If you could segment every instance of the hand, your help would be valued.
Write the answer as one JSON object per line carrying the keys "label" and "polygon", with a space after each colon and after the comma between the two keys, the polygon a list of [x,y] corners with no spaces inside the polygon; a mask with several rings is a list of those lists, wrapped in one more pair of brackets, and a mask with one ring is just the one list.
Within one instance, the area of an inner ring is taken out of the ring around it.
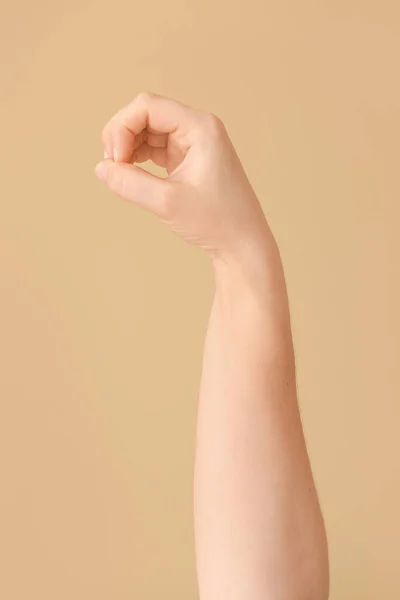
{"label": "hand", "polygon": [[[203,248],[213,257],[228,261],[254,250],[261,250],[272,237],[260,205],[222,122],[214,115],[199,111],[172,100],[153,94],[140,94],[132,102],[117,113],[104,128],[102,137],[106,158],[96,166],[96,173],[114,193],[135,204],[152,212],[160,218],[174,231],[187,241]],[[158,177],[131,163],[141,163],[148,160],[166,169],[167,177]]]}

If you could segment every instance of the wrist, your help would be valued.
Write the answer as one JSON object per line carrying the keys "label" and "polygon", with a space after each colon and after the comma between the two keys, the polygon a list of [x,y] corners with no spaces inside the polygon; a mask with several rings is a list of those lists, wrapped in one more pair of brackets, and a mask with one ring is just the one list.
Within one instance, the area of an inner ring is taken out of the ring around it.
{"label": "wrist", "polygon": [[224,254],[217,254],[212,257],[217,292],[223,293],[224,290],[250,295],[255,298],[259,297],[262,302],[265,295],[269,296],[273,293],[286,293],[286,286],[283,272],[283,268],[279,250],[272,235],[258,243],[253,241],[243,243],[232,252]]}
{"label": "wrist", "polygon": [[292,338],[288,297],[282,261],[277,244],[271,235],[260,243],[250,243],[236,252],[223,256],[214,256],[212,260],[214,269],[216,303],[221,311],[232,319],[241,321],[245,327],[266,329],[275,341],[280,340],[285,341],[285,347],[292,347]]}

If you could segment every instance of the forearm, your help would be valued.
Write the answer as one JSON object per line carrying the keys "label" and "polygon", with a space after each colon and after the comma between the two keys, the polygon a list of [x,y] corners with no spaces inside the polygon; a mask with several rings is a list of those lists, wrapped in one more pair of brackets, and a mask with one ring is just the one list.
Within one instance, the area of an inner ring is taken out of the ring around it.
{"label": "forearm", "polygon": [[306,450],[297,403],[294,359],[287,299],[282,267],[276,247],[272,242],[264,259],[243,265],[216,264],[216,290],[205,343],[202,380],[199,401],[195,479],[195,513],[196,549],[201,600],[267,600],[271,599],[288,600],[325,600],[327,596],[327,563],[325,533]]}

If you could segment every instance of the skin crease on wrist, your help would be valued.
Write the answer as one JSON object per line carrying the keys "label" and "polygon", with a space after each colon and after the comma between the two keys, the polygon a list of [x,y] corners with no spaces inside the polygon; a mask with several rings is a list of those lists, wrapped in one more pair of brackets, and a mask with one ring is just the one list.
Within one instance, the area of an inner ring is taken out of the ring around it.
{"label": "skin crease on wrist", "polygon": [[[104,127],[102,137],[105,158],[96,167],[96,174],[113,193],[141,208],[150,211],[187,242],[203,248],[210,258],[215,273],[215,293],[205,340],[198,406],[194,483],[194,514],[196,559],[200,600],[327,600],[329,588],[328,550],[324,524],[305,444],[297,399],[294,354],[285,277],[279,251],[260,204],[222,122],[215,116],[158,95],[143,93],[116,113]],[[138,166],[148,160],[165,169],[167,177],[157,177]]]}

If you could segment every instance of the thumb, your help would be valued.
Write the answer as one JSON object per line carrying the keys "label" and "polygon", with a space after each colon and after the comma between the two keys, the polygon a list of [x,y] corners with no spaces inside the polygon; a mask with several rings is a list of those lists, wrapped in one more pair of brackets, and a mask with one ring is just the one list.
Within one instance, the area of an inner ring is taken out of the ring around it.
{"label": "thumb", "polygon": [[108,187],[112,192],[126,200],[131,202],[140,207],[159,215],[163,214],[163,209],[166,199],[170,192],[171,183],[166,179],[158,177],[139,167],[123,162],[115,162],[111,160],[103,160],[97,164],[95,170],[96,174]]}

